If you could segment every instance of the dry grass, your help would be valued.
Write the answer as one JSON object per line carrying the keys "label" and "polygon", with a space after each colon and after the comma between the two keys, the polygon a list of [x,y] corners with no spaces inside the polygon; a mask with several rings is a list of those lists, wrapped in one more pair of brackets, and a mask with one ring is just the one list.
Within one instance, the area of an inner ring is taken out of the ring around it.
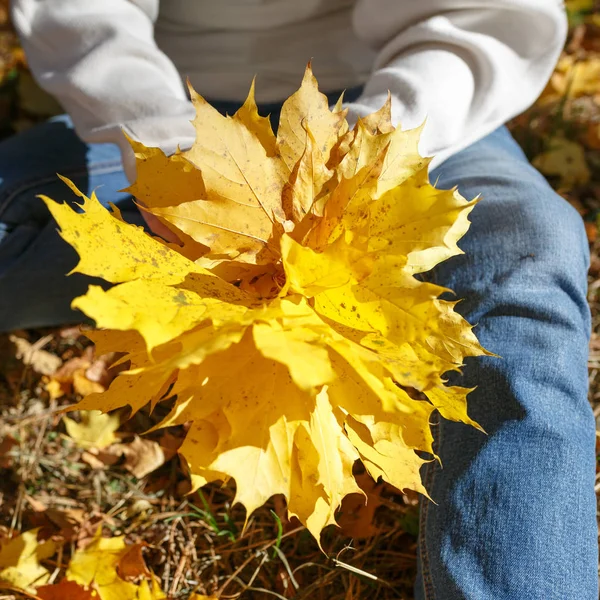
{"label": "dry grass", "polygon": [[[1,459],[5,468],[0,469],[0,528],[21,531],[43,526],[45,535],[61,536],[67,542],[59,569],[68,562],[69,547],[84,542],[100,524],[108,535],[126,535],[129,541],[144,541],[150,545],[145,554],[147,564],[159,577],[172,598],[187,598],[192,591],[217,595],[221,598],[317,598],[327,600],[358,598],[410,598],[416,565],[415,550],[417,515],[416,498],[397,493],[392,488],[384,489],[374,523],[381,532],[372,538],[352,542],[331,527],[323,537],[324,555],[308,532],[297,523],[287,521],[282,501],[275,501],[253,514],[243,532],[245,515],[243,509],[233,505],[234,487],[214,485],[187,496],[187,480],[175,458],[139,481],[119,465],[96,470],[82,459],[82,452],[65,433],[58,411],[76,399],[73,395],[52,403],[43,387],[46,378],[13,358],[14,350],[5,335],[0,359],[5,366],[0,389],[3,428],[18,442]],[[70,328],[62,332],[30,331],[18,335],[47,342],[44,348],[66,360],[82,353],[87,342]],[[140,413],[120,429],[124,437],[131,431],[143,431],[163,416],[168,407],[160,407],[158,414]]]}

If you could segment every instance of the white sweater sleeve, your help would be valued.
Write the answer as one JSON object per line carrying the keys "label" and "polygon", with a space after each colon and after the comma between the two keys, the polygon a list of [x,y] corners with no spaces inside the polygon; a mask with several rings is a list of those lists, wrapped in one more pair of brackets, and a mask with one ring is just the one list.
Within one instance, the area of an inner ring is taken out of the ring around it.
{"label": "white sweater sleeve", "polygon": [[389,88],[392,94],[393,119],[405,129],[416,127],[426,121],[420,148],[422,155],[436,155],[432,168],[452,154],[476,141],[530,106],[541,92],[552,72],[565,40],[567,24],[561,0],[358,0],[353,17],[354,26],[358,35],[378,51],[375,69],[359,99],[349,106],[351,121],[383,105]]}
{"label": "white sweater sleeve", "polygon": [[150,145],[159,146],[168,152],[174,151],[177,145],[194,141],[194,131],[190,121],[194,112],[184,90],[179,74],[170,59],[155,45],[153,27],[158,11],[158,0],[12,0],[12,18],[27,54],[31,69],[40,85],[57,98],[72,118],[77,134],[87,142],[116,142],[123,150],[126,167],[131,158],[129,146],[121,132],[122,127],[131,136]]}

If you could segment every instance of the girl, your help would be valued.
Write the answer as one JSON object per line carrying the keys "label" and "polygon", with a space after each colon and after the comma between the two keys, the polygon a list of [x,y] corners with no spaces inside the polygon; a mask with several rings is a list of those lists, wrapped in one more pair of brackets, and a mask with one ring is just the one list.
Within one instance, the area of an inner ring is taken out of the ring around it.
{"label": "girl", "polygon": [[470,396],[472,417],[486,429],[488,436],[461,424],[439,421],[434,432],[444,469],[435,461],[424,468],[423,481],[436,503],[422,501],[416,598],[431,600],[597,600],[598,593],[594,479],[594,421],[587,400],[586,356],[590,322],[586,296],[587,244],[580,217],[533,169],[502,124],[529,106],[543,89],[565,40],[566,22],[559,0],[60,0],[13,0],[13,17],[37,81],[60,101],[68,114],[0,143],[0,329],[53,325],[82,319],[68,307],[73,297],[83,293],[91,281],[81,276],[63,277],[76,264],[75,252],[57,236],[56,228],[36,194],[62,199],[69,195],[54,173],[68,175],[85,193],[97,187],[100,200],[117,204],[128,221],[143,222],[128,195],[117,191],[135,178],[133,158],[122,132],[169,152],[193,142],[192,109],[181,80],[188,75],[196,89],[223,111],[233,112],[243,99],[255,73],[259,105],[276,118],[281,101],[296,89],[309,57],[322,88],[334,100],[345,87],[351,121],[380,107],[391,90],[394,121],[410,129],[426,119],[421,153],[437,155],[431,175],[441,188],[457,185],[467,199],[481,193],[484,199],[473,212],[471,229],[460,245],[466,253],[440,265],[430,277],[464,299],[458,308],[477,328],[478,337],[486,348],[502,357],[469,360],[459,384],[478,389]]}

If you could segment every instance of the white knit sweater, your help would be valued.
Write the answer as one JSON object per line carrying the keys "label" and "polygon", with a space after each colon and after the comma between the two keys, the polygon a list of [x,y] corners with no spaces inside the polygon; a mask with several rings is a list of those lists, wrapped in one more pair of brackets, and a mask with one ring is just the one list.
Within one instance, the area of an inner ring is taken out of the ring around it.
{"label": "white knit sweater", "polygon": [[190,144],[195,134],[189,122],[194,114],[181,79],[189,77],[199,93],[209,98],[244,100],[252,76],[256,73],[258,102],[282,100],[298,87],[306,62],[312,57],[314,70],[324,92],[365,84],[364,94],[349,107],[351,120],[380,107],[390,89],[393,97],[393,119],[407,129],[419,125],[427,117],[421,148],[422,153],[439,155],[435,163],[482,137],[529,106],[544,88],[566,37],[566,21],[560,0],[161,0],[12,0],[12,14],[34,74],[40,84],[64,105],[82,139],[89,142],[115,142],[125,150],[126,163],[131,158],[120,128],[147,144],[161,146],[167,153]]}

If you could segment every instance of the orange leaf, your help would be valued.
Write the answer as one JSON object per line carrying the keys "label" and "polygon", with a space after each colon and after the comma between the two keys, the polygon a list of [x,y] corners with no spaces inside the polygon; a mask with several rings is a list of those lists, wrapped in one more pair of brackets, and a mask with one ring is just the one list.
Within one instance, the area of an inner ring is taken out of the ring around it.
{"label": "orange leaf", "polygon": [[98,600],[98,595],[93,590],[88,589],[73,581],[63,579],[59,584],[45,585],[37,588],[36,593],[41,600]]}
{"label": "orange leaf", "polygon": [[135,579],[141,576],[149,578],[151,577],[151,573],[145,563],[142,553],[142,548],[147,545],[143,543],[136,543],[130,547],[126,553],[121,558],[117,566],[117,573],[122,579],[129,580]]}
{"label": "orange leaf", "polygon": [[378,484],[366,473],[355,476],[357,482],[367,496],[359,494],[352,494],[345,497],[341,506],[341,514],[337,520],[344,534],[355,539],[363,539],[372,537],[380,533],[380,529],[373,524],[374,517],[376,509],[382,504],[380,494],[383,487],[383,483]]}

